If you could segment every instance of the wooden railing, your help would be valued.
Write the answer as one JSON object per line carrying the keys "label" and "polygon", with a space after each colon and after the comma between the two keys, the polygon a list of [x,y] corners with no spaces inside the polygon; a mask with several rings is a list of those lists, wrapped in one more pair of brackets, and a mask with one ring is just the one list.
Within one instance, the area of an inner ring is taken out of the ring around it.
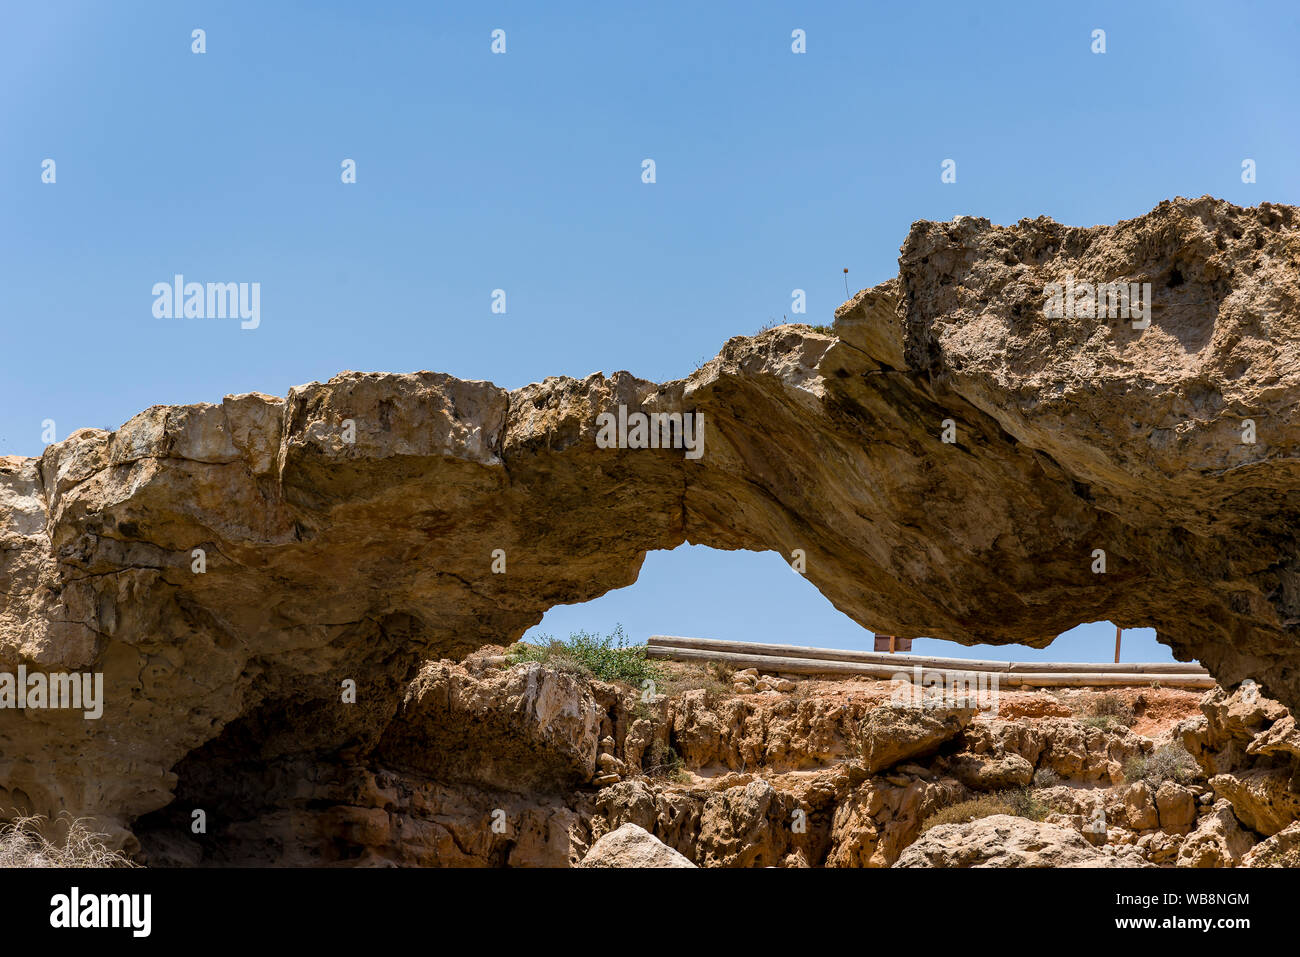
{"label": "wooden railing", "polygon": [[910,681],[936,671],[945,682],[954,673],[996,673],[999,685],[1009,687],[1041,687],[1058,686],[1089,687],[1161,685],[1165,687],[1208,689],[1216,686],[1212,676],[1196,663],[1074,663],[1008,662],[766,644],[671,636],[652,636],[647,643],[647,656],[685,661],[720,661],[737,669],[756,668],[761,672],[814,676],[863,676],[883,679],[898,678]]}

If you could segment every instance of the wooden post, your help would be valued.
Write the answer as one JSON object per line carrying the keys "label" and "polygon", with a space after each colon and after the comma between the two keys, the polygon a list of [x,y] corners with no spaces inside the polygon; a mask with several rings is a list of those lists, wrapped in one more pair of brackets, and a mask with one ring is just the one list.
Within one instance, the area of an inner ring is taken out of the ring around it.
{"label": "wooden post", "polygon": [[1117,624],[1116,629],[1115,658],[1114,659],[1115,663],[1119,663],[1120,661],[1122,629]]}
{"label": "wooden post", "polygon": [[889,648],[891,654],[895,653],[896,649],[896,636],[891,635],[890,638],[890,650]]}

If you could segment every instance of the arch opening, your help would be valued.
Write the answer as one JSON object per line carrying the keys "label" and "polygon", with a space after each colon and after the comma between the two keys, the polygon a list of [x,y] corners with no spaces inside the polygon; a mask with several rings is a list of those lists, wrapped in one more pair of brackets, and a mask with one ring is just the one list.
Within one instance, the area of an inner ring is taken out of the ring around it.
{"label": "arch opening", "polygon": [[[521,639],[533,643],[581,632],[606,634],[620,624],[633,643],[643,643],[654,634],[829,649],[872,650],[876,634],[840,611],[776,552],[728,551],[701,545],[683,544],[673,549],[649,551],[634,584],[612,590],[587,602],[555,605]],[[936,635],[914,637],[910,646],[913,655],[1000,661],[1105,663],[1115,661],[1116,624],[1107,620],[1080,623],[1041,648],[1022,644],[964,644]],[[1124,628],[1119,657],[1120,662],[1171,663],[1177,660],[1169,647],[1159,642],[1155,628]]]}

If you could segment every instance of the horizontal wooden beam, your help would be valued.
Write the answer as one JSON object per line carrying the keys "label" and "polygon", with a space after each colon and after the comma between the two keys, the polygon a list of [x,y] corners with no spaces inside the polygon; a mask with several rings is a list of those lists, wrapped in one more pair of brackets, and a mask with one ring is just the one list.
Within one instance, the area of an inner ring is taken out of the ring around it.
{"label": "horizontal wooden beam", "polygon": [[802,675],[859,676],[886,680],[893,679],[916,681],[937,680],[949,685],[967,675],[987,674],[996,677],[1000,687],[1045,687],[1058,686],[1081,687],[1160,686],[1195,689],[1215,688],[1215,680],[1207,674],[1167,672],[1051,672],[1007,671],[966,667],[962,659],[931,659],[931,661],[956,661],[961,667],[938,666],[908,655],[881,655],[887,660],[881,663],[743,653],[665,645],[652,640],[647,649],[648,657],[689,661],[719,661],[737,669],[754,668],[762,672]]}
{"label": "horizontal wooden beam", "polygon": [[648,638],[648,646],[792,658],[894,665],[902,663],[909,667],[915,664],[927,667],[1007,673],[1187,674],[1209,677],[1209,673],[1197,663],[1121,663],[1013,662],[819,648],[673,636],[656,636]]}

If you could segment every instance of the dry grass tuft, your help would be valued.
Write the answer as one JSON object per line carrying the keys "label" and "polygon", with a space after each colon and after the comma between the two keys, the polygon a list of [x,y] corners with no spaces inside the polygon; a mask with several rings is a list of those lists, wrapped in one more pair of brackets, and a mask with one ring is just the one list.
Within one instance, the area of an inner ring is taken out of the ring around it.
{"label": "dry grass tuft", "polygon": [[67,833],[62,843],[56,844],[48,840],[42,832],[41,823],[45,818],[38,816],[21,816],[9,822],[0,824],[0,868],[68,868],[79,867],[102,868],[138,866],[121,852],[109,850],[103,841],[104,835],[91,830],[88,819],[71,819],[67,826]]}

